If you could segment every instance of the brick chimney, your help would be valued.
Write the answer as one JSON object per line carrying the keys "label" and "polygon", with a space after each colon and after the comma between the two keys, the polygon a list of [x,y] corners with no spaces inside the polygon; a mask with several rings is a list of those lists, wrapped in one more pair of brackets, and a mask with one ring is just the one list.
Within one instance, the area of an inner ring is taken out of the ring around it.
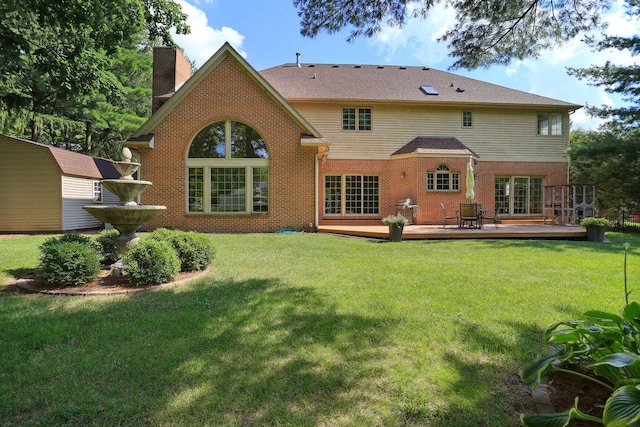
{"label": "brick chimney", "polygon": [[153,51],[153,74],[152,97],[152,113],[156,112],[173,94],[191,75],[191,65],[180,50],[167,47],[156,47]]}

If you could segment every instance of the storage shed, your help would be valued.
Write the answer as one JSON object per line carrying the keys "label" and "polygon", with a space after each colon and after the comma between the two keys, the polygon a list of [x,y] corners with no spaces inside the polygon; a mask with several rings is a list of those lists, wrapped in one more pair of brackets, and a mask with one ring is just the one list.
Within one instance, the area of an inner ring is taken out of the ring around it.
{"label": "storage shed", "polygon": [[102,227],[101,223],[84,210],[83,206],[96,203],[117,204],[117,198],[101,187],[101,179],[118,178],[117,173],[109,160],[85,155],[20,138],[0,135],[0,233],[37,232],[61,232]]}

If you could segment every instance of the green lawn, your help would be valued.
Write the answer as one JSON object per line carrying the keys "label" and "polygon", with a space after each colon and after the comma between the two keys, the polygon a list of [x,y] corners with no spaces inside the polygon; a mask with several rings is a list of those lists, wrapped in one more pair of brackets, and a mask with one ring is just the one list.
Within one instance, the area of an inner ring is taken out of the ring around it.
{"label": "green lawn", "polygon": [[[623,242],[631,243],[628,262],[629,288],[640,290],[640,236],[608,233],[611,243],[516,240],[488,241],[414,241],[398,243],[315,234],[284,234],[210,235],[217,250],[210,275],[178,287],[131,296],[93,297],[26,296],[10,292],[0,292],[0,425],[178,425],[429,426],[515,426],[520,413],[533,411],[529,392],[521,383],[516,371],[542,351],[541,331],[552,322],[575,317],[589,309],[617,311],[623,303]],[[38,247],[45,236],[0,239],[0,282],[6,283],[37,265]]]}

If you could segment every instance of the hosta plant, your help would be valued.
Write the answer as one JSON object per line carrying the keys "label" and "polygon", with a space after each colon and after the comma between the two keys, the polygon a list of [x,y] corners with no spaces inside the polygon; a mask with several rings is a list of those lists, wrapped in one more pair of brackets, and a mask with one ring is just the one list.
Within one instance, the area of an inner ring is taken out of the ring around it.
{"label": "hosta plant", "polygon": [[[626,258],[628,246],[625,246],[625,297],[626,303],[618,314],[594,310],[584,313],[584,319],[558,322],[548,327],[544,333],[544,340],[549,343],[551,350],[520,371],[523,381],[532,388],[537,388],[545,375],[553,371],[560,371],[584,377],[611,390],[611,394],[605,404],[602,418],[592,416],[579,412],[577,398],[572,408],[562,413],[527,415],[520,417],[525,426],[556,427],[568,426],[571,419],[589,420],[611,427],[640,425],[640,304],[628,301],[629,294],[626,284]],[[563,366],[575,366],[583,369],[568,369]]]}

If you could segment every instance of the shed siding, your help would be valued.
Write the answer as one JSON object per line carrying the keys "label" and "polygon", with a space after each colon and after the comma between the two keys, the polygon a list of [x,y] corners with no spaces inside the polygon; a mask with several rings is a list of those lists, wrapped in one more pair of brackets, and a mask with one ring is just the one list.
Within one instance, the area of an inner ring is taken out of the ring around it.
{"label": "shed siding", "polygon": [[62,176],[63,194],[62,193],[63,207],[63,231],[100,227],[101,223],[86,211],[82,207],[93,204],[93,179],[66,176]]}
{"label": "shed siding", "polygon": [[0,138],[0,232],[13,232],[34,231],[41,232],[62,230],[62,211],[60,170],[47,148],[33,145],[2,136]]}
{"label": "shed siding", "polygon": [[[532,109],[517,109],[484,108],[403,106],[384,104],[313,104],[292,102],[293,106],[325,137],[332,141],[329,158],[334,159],[360,159],[381,160],[388,159],[391,154],[418,136],[454,136],[472,150],[484,161],[568,162],[565,152],[569,143],[569,119],[566,112],[563,117],[563,136],[537,136],[537,115],[539,111]],[[341,126],[342,107],[372,107],[372,132],[342,131]],[[473,112],[473,126],[469,128],[462,128],[462,110]]]}

